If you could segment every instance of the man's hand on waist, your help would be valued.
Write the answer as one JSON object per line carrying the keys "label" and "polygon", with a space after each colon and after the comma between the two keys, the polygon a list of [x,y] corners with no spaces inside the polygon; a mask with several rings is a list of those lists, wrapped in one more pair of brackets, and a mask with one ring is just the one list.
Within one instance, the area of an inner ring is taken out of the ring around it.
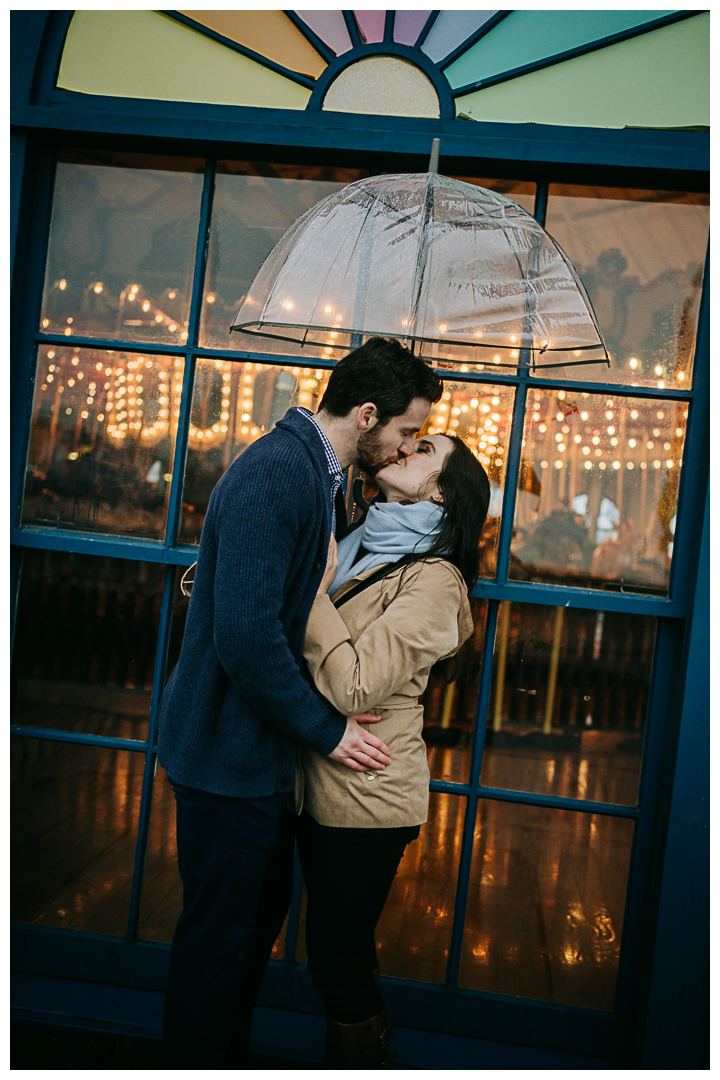
{"label": "man's hand on waist", "polygon": [[382,740],[362,728],[358,722],[371,723],[379,721],[381,717],[374,714],[364,714],[348,718],[345,732],[340,742],[328,756],[332,759],[356,771],[383,770],[390,762],[389,750]]}

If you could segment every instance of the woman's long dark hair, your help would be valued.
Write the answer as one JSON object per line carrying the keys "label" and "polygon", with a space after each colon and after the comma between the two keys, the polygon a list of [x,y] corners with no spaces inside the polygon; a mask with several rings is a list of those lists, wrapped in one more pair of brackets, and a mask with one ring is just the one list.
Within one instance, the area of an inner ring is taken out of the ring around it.
{"label": "woman's long dark hair", "polygon": [[470,591],[475,584],[479,574],[479,546],[490,500],[490,484],[484,468],[465,443],[457,436],[447,435],[454,447],[445,459],[437,481],[440,492],[443,497],[443,513],[439,535],[431,549],[423,553],[423,558],[433,555],[440,555],[454,565],[461,573]]}

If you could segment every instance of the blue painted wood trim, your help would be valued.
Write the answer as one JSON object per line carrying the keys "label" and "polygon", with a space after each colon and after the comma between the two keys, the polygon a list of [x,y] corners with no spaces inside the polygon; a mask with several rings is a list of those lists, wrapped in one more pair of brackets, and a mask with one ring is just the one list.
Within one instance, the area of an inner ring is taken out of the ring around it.
{"label": "blue painted wood trim", "polygon": [[651,979],[643,1005],[636,1068],[652,1070],[709,1070],[709,974],[708,970],[710,910],[709,905],[710,870],[708,846],[710,779],[709,774],[710,696],[709,692],[710,564],[709,538],[710,521],[708,488],[692,615],[683,647],[684,688],[680,708],[680,730],[664,856],[658,914],[651,921],[652,935],[648,950],[653,958]]}
{"label": "blue painted wood trim", "polygon": [[[577,588],[536,583],[508,581],[501,583],[482,580],[477,584],[473,595],[490,599],[582,609],[624,612],[681,619],[685,613],[684,605],[677,599],[672,601],[661,597],[649,597],[639,593]],[[162,541],[144,540],[133,537],[109,536],[59,530],[44,530],[32,528],[20,528],[11,531],[11,543],[19,548],[46,549],[188,567],[197,559],[197,547],[189,545],[167,546]]]}
{"label": "blue painted wood trim", "polygon": [[309,43],[327,63],[335,59],[335,54],[296,13],[295,11],[284,9],[284,14],[288,17]]}
{"label": "blue painted wood trim", "polygon": [[420,50],[440,14],[440,10],[432,10],[430,15],[414,44],[413,48]]}
{"label": "blue painted wood trim", "polygon": [[[298,366],[300,362],[319,369],[331,370],[338,361],[314,358],[304,361],[302,357],[277,354],[265,354],[249,350],[228,350],[198,346],[188,349],[180,346],[115,339],[94,338],[77,336],[70,338],[60,335],[39,332],[35,336],[36,342],[66,347],[70,344],[78,348],[84,347],[127,352],[142,352],[149,355],[166,355],[178,357],[187,352],[198,358],[220,359],[241,362],[247,360],[272,365]],[[619,383],[573,380],[560,377],[531,375],[531,387],[549,390],[558,389],[628,397],[642,397],[683,401],[691,401],[694,396],[694,386],[687,389],[660,389],[650,386],[631,386]],[[506,374],[492,367],[483,372],[463,372],[458,368],[437,368],[442,379],[490,385],[517,385],[521,379],[515,374]]]}
{"label": "blue painted wood trim", "polygon": [[700,548],[704,501],[709,475],[710,441],[710,245],[708,240],[696,342],[693,377],[694,399],[689,405],[686,438],[683,455],[682,482],[678,491],[677,521],[670,577],[670,596],[686,596],[696,569],[694,554]]}
{"label": "blue painted wood trim", "polygon": [[[189,350],[185,356],[182,394],[174,449],[171,487],[168,505],[166,536],[166,545],[170,547],[174,545],[179,528],[192,403],[193,387],[195,372],[195,355]],[[188,342],[192,347],[197,345],[202,308],[202,296],[210,235],[212,208],[214,193],[216,163],[212,159],[206,162],[195,256],[189,319],[189,333]]]}
{"label": "blue painted wood trim", "polygon": [[518,386],[515,397],[511,430],[506,460],[507,464],[504,483],[501,518],[497,550],[497,583],[504,583],[508,575],[512,531],[514,526],[514,517],[518,480],[521,462],[527,390],[527,381],[523,380]]}
{"label": "blue painted wood trim", "polygon": [[23,244],[27,244],[27,253],[12,284],[11,365],[11,398],[10,511],[12,524],[19,522],[23,497],[35,374],[34,330],[39,325],[51,211],[51,196],[55,167],[54,156],[46,151],[34,154],[34,175],[27,178],[27,189],[23,197],[24,214],[20,226]]}
{"label": "blue painted wood trim", "polygon": [[160,13],[215,41],[298,84],[310,89],[314,86],[314,79],[294,71],[279,64],[243,45],[182,14],[178,11],[162,10]]}
{"label": "blue painted wood trim", "polygon": [[511,10],[500,10],[476,31],[466,39],[450,53],[437,64],[440,70],[444,71],[455,61],[486,35],[508,16],[512,13]]}
{"label": "blue painted wood trim", "polygon": [[15,267],[15,255],[20,223],[20,212],[27,157],[27,132],[12,131],[10,142],[10,275],[12,283]]}
{"label": "blue painted wood trim", "polygon": [[[612,1013],[467,990],[449,991],[443,986],[384,978],[382,986],[394,1023],[415,1029],[421,1016],[424,1030],[462,1035],[472,1032],[474,1036],[511,1044],[560,1050],[573,1054],[602,1053],[608,1061],[627,1062],[632,1037],[627,1024]],[[121,938],[16,923],[11,925],[12,968],[16,971],[157,991],[165,989],[170,946],[162,943],[138,942],[129,946]],[[281,962],[270,961],[259,1005],[290,1009],[299,1014],[319,1014],[323,1010],[306,968],[298,964],[288,971]]]}
{"label": "blue painted wood trim", "polygon": [[593,52],[629,39],[634,38],[663,27],[703,13],[702,11],[678,11],[635,27],[630,28],[544,58],[465,85],[450,91],[454,98],[528,74],[580,56],[587,55]]}
{"label": "blue painted wood trim", "polygon": [[342,54],[342,56],[352,55],[355,50],[360,49],[364,47],[364,43],[360,34],[359,29],[352,10],[342,10],[342,14],[348,31],[353,48],[352,52]]}
{"label": "blue painted wood trim", "polygon": [[[704,132],[606,129],[494,123],[453,119],[429,119],[224,106],[85,95],[67,91],[55,91],[49,108],[24,106],[11,108],[11,122],[14,126],[61,132],[150,137],[161,140],[179,140],[186,148],[193,139],[204,146],[207,153],[211,143],[224,153],[246,154],[249,148],[294,147],[310,152],[326,149],[339,153],[349,151],[427,158],[428,136],[443,138],[443,159],[511,162],[544,165],[665,170],[680,177],[681,188],[690,183],[690,174],[702,173],[691,190],[706,190],[709,163],[709,135]],[[672,181],[672,175],[662,177],[663,186]]]}
{"label": "blue painted wood trim", "polygon": [[495,582],[480,581],[475,588],[473,595],[490,599],[509,600],[513,602],[541,604],[577,609],[634,612],[638,614],[677,618],[683,617],[685,613],[684,605],[678,599],[672,600],[662,597],[644,595],[640,592],[602,589],[582,589],[568,586],[508,580]]}
{"label": "blue painted wood trim", "polygon": [[547,180],[540,180],[536,187],[536,191],[533,215],[540,225],[544,227],[546,221],[549,192],[549,184]]}
{"label": "blue painted wood trim", "polygon": [[[449,84],[438,68],[426,55],[415,48],[390,41],[385,41],[368,45],[361,44],[342,54],[333,61],[317,79],[306,111],[313,113],[322,111],[326,93],[337,76],[347,67],[360,60],[375,56],[395,56],[406,60],[420,69],[432,83],[438,96],[441,120],[452,120],[455,115],[455,108],[449,89]],[[330,113],[326,115],[350,117],[354,120],[359,114]],[[396,118],[383,117],[384,120]]]}
{"label": "blue painted wood trim", "polygon": [[[157,753],[153,750],[146,754],[144,766],[134,864],[134,869],[126,935],[126,940],[131,943],[137,939],[143,888],[146,854],[150,825],[150,814],[157,763]],[[154,747],[157,741],[157,718],[165,683],[165,675],[172,623],[174,590],[176,573],[175,567],[167,566],[165,576],[157,643],[155,653],[152,695],[147,738],[147,743]]]}
{"label": "blue painted wood trim", "polygon": [[37,66],[37,60],[50,11],[23,9],[10,10],[10,100],[12,104],[23,105],[31,103],[32,85]]}
{"label": "blue painted wood trim", "polygon": [[36,106],[45,106],[49,103],[51,95],[55,88],[66,37],[74,11],[70,10],[50,11],[46,25],[34,73],[31,97],[31,103]]}
{"label": "blue painted wood trim", "polygon": [[491,692],[493,660],[499,604],[490,600],[488,604],[482,657],[481,676],[473,735],[469,776],[470,786],[466,802],[457,879],[451,938],[446,975],[446,985],[451,989],[456,988],[462,955],[463,939],[477,818],[478,792],[486,732],[486,723]]}
{"label": "blue painted wood trim", "polygon": [[384,28],[383,41],[387,44],[393,43],[393,39],[395,20],[395,10],[387,9],[386,11]]}
{"label": "blue painted wood trim", "polygon": [[143,741],[109,737],[52,729],[10,725],[10,736],[16,736],[92,746],[130,751],[145,752],[150,748],[148,743]]}

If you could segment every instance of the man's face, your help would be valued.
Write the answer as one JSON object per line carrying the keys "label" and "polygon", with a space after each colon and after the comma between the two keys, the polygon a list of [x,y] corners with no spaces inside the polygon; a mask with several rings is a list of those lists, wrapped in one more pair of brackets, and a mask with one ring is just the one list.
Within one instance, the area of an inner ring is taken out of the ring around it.
{"label": "man's face", "polygon": [[415,449],[416,436],[425,423],[431,407],[431,402],[421,398],[414,398],[404,414],[392,418],[383,426],[377,424],[360,434],[357,445],[357,463],[363,471],[372,476],[382,467],[403,457],[411,455]]}

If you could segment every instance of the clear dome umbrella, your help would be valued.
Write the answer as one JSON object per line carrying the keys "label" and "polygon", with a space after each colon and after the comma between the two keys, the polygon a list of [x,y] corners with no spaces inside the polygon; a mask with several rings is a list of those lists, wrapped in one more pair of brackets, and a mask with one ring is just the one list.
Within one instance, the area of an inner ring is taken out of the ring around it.
{"label": "clear dome umbrella", "polygon": [[256,337],[252,349],[296,356],[338,358],[372,335],[394,337],[428,360],[470,365],[479,370],[494,367],[560,367],[609,361],[592,305],[574,267],[560,247],[526,210],[501,194],[430,172],[377,176],[355,182],[312,206],[285,231],[265,260],[246,294],[231,328]]}

